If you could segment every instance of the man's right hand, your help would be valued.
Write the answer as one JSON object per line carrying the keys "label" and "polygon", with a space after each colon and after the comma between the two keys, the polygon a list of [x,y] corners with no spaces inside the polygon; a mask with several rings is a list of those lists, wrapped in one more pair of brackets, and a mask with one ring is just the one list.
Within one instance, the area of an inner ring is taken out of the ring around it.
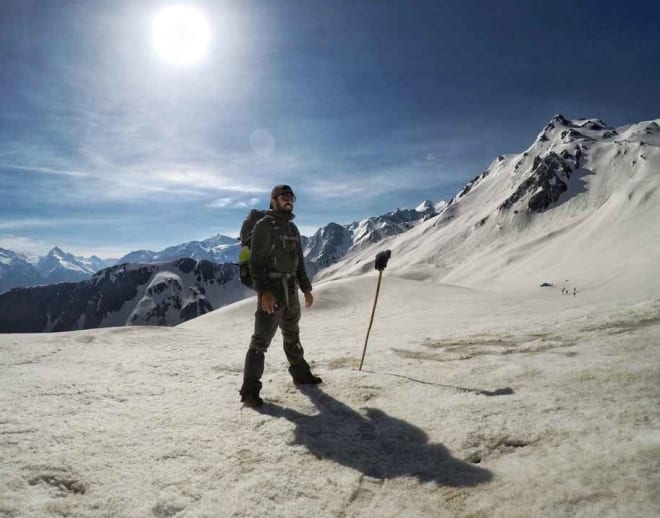
{"label": "man's right hand", "polygon": [[276,300],[272,292],[266,290],[261,296],[261,304],[263,311],[272,314],[277,307]]}

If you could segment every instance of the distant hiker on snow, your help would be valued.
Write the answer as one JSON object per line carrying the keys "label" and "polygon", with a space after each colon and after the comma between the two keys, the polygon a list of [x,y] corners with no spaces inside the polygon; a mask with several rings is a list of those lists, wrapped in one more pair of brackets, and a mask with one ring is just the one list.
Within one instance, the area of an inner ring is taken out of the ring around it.
{"label": "distant hiker on snow", "polygon": [[[289,371],[295,384],[317,384],[322,382],[320,377],[313,375],[304,357],[304,352],[299,337],[299,323],[301,312],[297,291],[298,286],[304,294],[306,308],[313,304],[312,286],[305,270],[299,231],[293,221],[293,207],[296,197],[289,185],[277,185],[272,189],[269,210],[251,227],[251,236],[247,240],[250,246],[249,271],[258,299],[254,329],[245,360],[243,385],[240,391],[242,401],[246,406],[259,407],[264,403],[259,394],[262,387],[261,379],[264,369],[265,354],[279,325],[282,333],[285,354],[290,364]],[[250,218],[262,216],[258,211],[252,211],[241,229],[241,241],[245,229],[251,225]]]}

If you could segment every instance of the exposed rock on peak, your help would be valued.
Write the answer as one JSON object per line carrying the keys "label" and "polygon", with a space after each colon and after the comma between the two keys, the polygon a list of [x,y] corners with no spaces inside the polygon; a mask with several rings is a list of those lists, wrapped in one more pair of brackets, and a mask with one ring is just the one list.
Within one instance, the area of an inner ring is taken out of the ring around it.
{"label": "exposed rock on peak", "polygon": [[[578,127],[596,131],[611,129],[606,123],[599,119],[587,119],[577,125]],[[584,119],[578,119],[579,121]]]}
{"label": "exposed rock on peak", "polygon": [[562,151],[560,155],[551,152],[544,156],[535,156],[531,170],[531,173],[505,201],[499,207],[500,211],[509,209],[522,198],[529,197],[527,205],[531,212],[541,212],[558,200],[562,193],[566,191],[568,181],[573,171],[579,167],[582,152],[578,149],[574,156],[566,150]]}
{"label": "exposed rock on peak", "polygon": [[594,139],[574,129],[568,129],[562,131],[560,135],[562,139],[566,142],[572,142],[578,140],[593,141]]}
{"label": "exposed rock on peak", "polygon": [[555,125],[570,126],[568,127],[573,126],[573,124],[561,114],[557,113],[551,120],[550,123]]}
{"label": "exposed rock on peak", "polygon": [[658,125],[655,121],[651,121],[646,127],[645,130],[646,134],[650,135],[653,134],[660,132],[660,125]]}

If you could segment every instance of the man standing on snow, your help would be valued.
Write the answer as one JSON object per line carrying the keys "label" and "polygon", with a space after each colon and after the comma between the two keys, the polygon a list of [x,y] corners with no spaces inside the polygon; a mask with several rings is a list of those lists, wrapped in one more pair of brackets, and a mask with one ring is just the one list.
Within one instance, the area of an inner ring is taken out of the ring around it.
{"label": "man standing on snow", "polygon": [[282,332],[285,354],[290,364],[289,371],[295,384],[317,384],[322,382],[320,377],[313,375],[304,357],[304,351],[299,339],[299,323],[301,311],[297,290],[298,286],[304,294],[305,306],[309,307],[313,304],[312,287],[305,270],[299,231],[293,222],[293,207],[296,197],[289,185],[277,185],[271,190],[270,207],[265,216],[255,224],[252,233],[249,265],[254,287],[257,291],[258,299],[254,330],[245,359],[243,386],[240,391],[242,403],[251,407],[259,407],[264,403],[259,394],[262,386],[261,379],[264,369],[265,354],[278,327]]}

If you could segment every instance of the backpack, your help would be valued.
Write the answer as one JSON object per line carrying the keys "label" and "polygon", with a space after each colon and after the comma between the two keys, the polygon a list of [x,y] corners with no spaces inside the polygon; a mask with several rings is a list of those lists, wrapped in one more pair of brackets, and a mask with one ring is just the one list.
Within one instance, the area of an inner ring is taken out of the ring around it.
{"label": "backpack", "polygon": [[266,214],[265,210],[252,209],[243,222],[240,232],[240,238],[241,248],[239,254],[239,274],[241,283],[250,288],[254,289],[253,282],[250,272],[249,267],[251,240],[253,229],[257,222],[263,218]]}

